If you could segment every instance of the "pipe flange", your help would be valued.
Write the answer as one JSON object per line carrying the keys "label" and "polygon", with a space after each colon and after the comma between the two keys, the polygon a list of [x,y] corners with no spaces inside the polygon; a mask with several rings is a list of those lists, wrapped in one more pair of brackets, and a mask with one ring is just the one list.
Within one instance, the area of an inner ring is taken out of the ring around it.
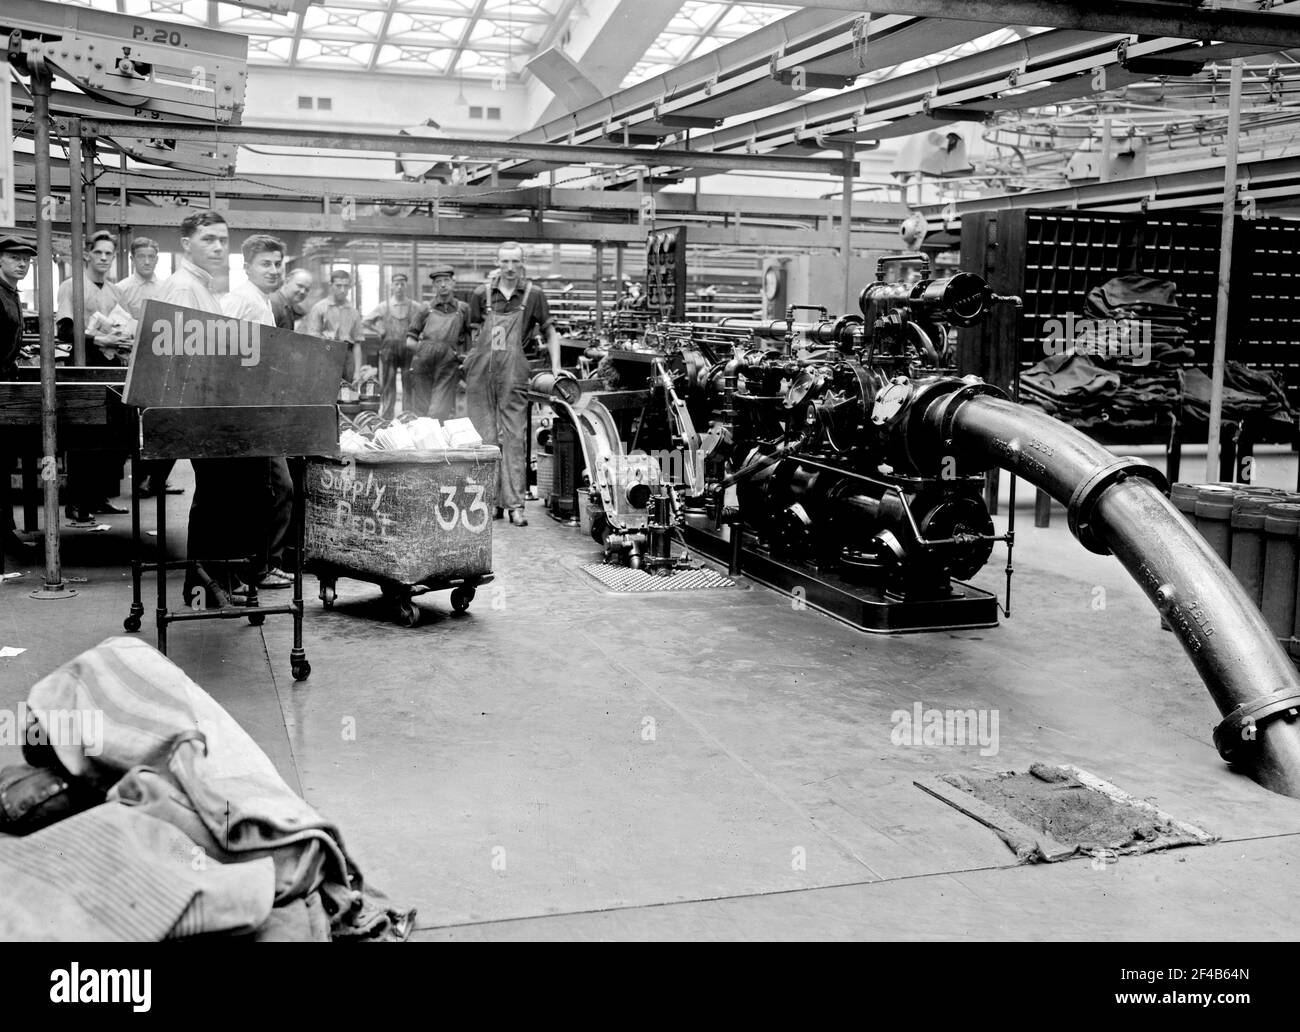
{"label": "pipe flange", "polygon": [[1102,495],[1109,487],[1133,476],[1154,483],[1166,496],[1169,491],[1167,479],[1160,471],[1139,459],[1127,455],[1099,469],[1079,485],[1073,493],[1067,507],[1069,529],[1086,549],[1100,555],[1111,555],[1110,549],[1096,537],[1092,530],[1092,516],[1094,508]]}
{"label": "pipe flange", "polygon": [[1213,731],[1213,741],[1221,757],[1229,764],[1243,759],[1257,748],[1259,726],[1285,713],[1297,713],[1300,709],[1300,692],[1284,688],[1276,691],[1267,696],[1242,705],[1233,710]]}
{"label": "pipe flange", "polygon": [[1006,392],[994,385],[983,382],[966,384],[950,394],[941,402],[944,407],[940,425],[941,435],[941,447],[947,447],[947,442],[953,439],[953,429],[958,411],[963,401],[978,396],[991,396],[1006,400]]}

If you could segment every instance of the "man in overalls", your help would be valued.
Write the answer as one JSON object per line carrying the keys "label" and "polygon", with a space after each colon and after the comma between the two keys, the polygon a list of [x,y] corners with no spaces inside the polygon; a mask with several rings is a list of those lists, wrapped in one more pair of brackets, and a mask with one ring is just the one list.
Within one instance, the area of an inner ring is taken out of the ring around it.
{"label": "man in overalls", "polygon": [[449,266],[437,266],[430,273],[436,295],[427,311],[413,323],[406,339],[406,347],[410,360],[411,396],[406,403],[407,411],[444,421],[455,417],[461,365],[469,344],[469,305],[454,297],[454,269]]}
{"label": "man in overalls", "polygon": [[502,455],[499,476],[500,488],[497,519],[505,508],[513,525],[527,526],[524,510],[526,483],[527,387],[531,372],[523,347],[535,331],[545,334],[552,372],[560,372],[560,344],[543,290],[524,277],[522,246],[508,241],[498,248],[499,274],[475,290],[470,303],[469,321],[476,341],[465,363],[468,415],[486,444],[499,445]]}
{"label": "man in overalls", "polygon": [[389,300],[378,305],[363,322],[363,326],[380,336],[381,381],[380,396],[380,417],[391,421],[395,412],[398,379],[400,374],[403,396],[403,412],[425,413],[411,406],[410,356],[406,348],[407,335],[425,312],[422,304],[407,297],[408,276],[398,271],[391,277],[391,295]]}

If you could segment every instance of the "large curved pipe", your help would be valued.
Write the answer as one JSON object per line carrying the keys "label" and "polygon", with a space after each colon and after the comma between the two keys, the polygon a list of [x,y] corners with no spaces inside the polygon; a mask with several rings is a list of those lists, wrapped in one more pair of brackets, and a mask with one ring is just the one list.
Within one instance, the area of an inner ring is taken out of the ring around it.
{"label": "large curved pipe", "polygon": [[1068,508],[1070,528],[1091,551],[1115,555],[1166,618],[1225,718],[1213,734],[1221,755],[1270,790],[1300,799],[1300,676],[1250,597],[1197,531],[1165,497],[1160,474],[1140,461],[1120,459],[1087,437],[1047,415],[990,393],[993,389],[956,382],[956,390],[932,401],[924,410],[921,421],[927,438],[946,453],[1004,468],[1038,486]]}

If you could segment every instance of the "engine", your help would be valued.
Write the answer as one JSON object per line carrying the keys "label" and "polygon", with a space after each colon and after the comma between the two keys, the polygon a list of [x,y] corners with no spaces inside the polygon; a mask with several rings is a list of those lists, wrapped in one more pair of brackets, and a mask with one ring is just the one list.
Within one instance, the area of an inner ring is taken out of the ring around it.
{"label": "engine", "polygon": [[[786,319],[768,323],[727,321],[726,327],[748,330],[766,346],[738,350],[708,381],[711,428],[720,445],[710,455],[707,495],[717,514],[727,488],[735,485],[739,519],[778,560],[807,563],[856,583],[871,584],[903,599],[943,596],[951,580],[969,578],[986,564],[997,536],[983,498],[984,464],[964,464],[958,451],[929,436],[917,417],[939,394],[983,385],[960,379],[951,365],[950,330],[984,320],[993,304],[1017,302],[994,294],[980,277],[963,273],[943,281],[931,281],[924,256],[881,259],[876,281],[864,288],[858,300],[862,315],[830,318],[824,309],[791,308]],[[799,312],[814,312],[812,319],[797,320]]]}

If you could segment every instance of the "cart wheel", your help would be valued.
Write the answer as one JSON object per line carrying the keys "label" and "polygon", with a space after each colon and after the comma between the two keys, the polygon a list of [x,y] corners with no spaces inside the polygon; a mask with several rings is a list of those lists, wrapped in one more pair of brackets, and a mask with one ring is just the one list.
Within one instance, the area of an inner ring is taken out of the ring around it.
{"label": "cart wheel", "polygon": [[251,626],[259,626],[263,625],[267,615],[263,613],[254,613],[248,615],[248,621]]}
{"label": "cart wheel", "polygon": [[455,588],[451,593],[450,600],[452,607],[455,612],[462,612],[466,611],[476,595],[473,587],[465,586]]}
{"label": "cart wheel", "polygon": [[292,662],[291,667],[292,676],[295,681],[301,681],[305,680],[309,677],[311,670],[310,662],[304,660]]}
{"label": "cart wheel", "polygon": [[322,585],[319,592],[319,596],[325,608],[329,609],[333,607],[337,597],[334,585]]}
{"label": "cart wheel", "polygon": [[420,617],[420,609],[408,600],[399,603],[397,621],[408,627],[414,627],[419,623]]}
{"label": "cart wheel", "polygon": [[137,632],[142,628],[141,619],[136,616],[128,616],[123,622],[123,626],[126,632],[133,633]]}

